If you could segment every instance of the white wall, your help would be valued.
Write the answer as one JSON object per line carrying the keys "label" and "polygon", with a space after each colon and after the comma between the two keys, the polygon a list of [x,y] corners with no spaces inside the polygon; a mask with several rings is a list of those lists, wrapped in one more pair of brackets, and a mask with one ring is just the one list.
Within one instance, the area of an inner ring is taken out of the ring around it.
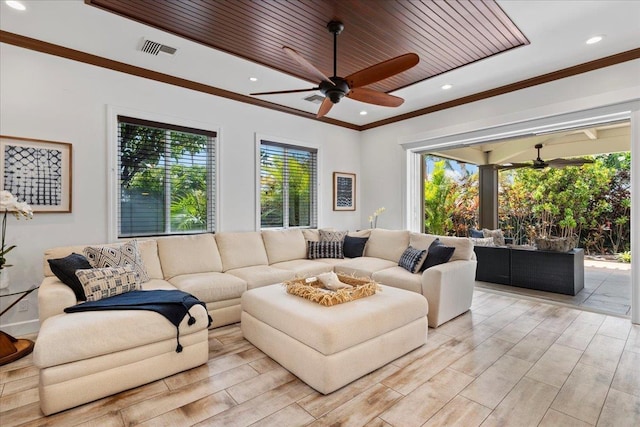
{"label": "white wall", "polygon": [[[108,105],[199,122],[220,129],[220,212],[219,231],[242,231],[255,229],[255,133],[296,141],[320,147],[319,196],[319,225],[353,229],[360,227],[360,212],[332,212],[332,171],[345,171],[360,174],[359,132],[144,79],[0,43],[0,134],[4,135],[73,143],[73,212],[69,214],[36,214],[31,221],[9,219],[6,243],[18,245],[10,254],[10,277],[26,289],[31,284],[39,284],[42,277],[42,256],[45,249],[64,245],[107,242],[108,203],[107,160],[109,145],[107,139]],[[21,313],[14,308],[0,319],[4,329],[17,334],[37,330],[36,296],[31,295],[29,312]]]}

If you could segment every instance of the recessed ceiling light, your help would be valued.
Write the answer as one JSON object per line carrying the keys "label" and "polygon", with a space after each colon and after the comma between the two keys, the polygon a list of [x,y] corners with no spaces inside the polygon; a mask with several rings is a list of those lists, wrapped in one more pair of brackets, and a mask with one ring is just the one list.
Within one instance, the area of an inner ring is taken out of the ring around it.
{"label": "recessed ceiling light", "polygon": [[586,42],[586,44],[595,44],[599,42],[603,39],[604,36],[600,35],[599,35],[589,38]]}
{"label": "recessed ceiling light", "polygon": [[368,114],[368,112],[363,110],[362,112],[361,110],[359,114],[363,116]]}
{"label": "recessed ceiling light", "polygon": [[249,80],[253,82],[255,82],[259,80],[255,77],[250,77]]}
{"label": "recessed ceiling light", "polygon": [[450,84],[446,84],[442,86],[441,89],[446,90],[451,89],[453,86]]}
{"label": "recessed ceiling light", "polygon": [[21,3],[17,1],[13,0],[8,0],[4,2],[10,7],[17,10],[22,11],[26,10],[26,7]]}

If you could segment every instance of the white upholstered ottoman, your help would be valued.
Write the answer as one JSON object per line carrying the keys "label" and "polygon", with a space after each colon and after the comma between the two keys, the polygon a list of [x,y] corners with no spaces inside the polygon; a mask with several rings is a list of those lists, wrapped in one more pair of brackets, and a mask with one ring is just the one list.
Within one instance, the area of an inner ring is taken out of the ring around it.
{"label": "white upholstered ottoman", "polygon": [[277,284],[245,291],[241,298],[241,328],[245,338],[303,381],[321,393],[328,394],[426,343],[428,302],[421,294],[396,288],[381,286],[382,291],[374,295],[345,303],[327,307],[287,293],[283,285]]}

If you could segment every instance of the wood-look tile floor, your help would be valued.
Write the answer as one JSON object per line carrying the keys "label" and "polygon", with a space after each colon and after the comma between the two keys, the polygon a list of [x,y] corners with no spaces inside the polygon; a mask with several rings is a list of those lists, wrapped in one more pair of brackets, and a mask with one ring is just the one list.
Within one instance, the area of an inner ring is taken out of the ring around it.
{"label": "wood-look tile floor", "polygon": [[459,426],[640,426],[640,327],[626,319],[477,290],[471,311],[435,329],[429,329],[427,344],[327,396],[318,393],[292,375],[244,339],[237,324],[209,332],[210,358],[207,364],[171,377],[45,418],[39,410],[37,369],[33,366],[31,356],[0,368],[0,426],[192,426]]}

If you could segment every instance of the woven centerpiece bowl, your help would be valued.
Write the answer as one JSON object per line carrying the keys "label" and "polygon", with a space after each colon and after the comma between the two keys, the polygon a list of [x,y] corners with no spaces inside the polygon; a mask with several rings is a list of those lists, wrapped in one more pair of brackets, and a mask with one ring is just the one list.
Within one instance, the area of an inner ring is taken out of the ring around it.
{"label": "woven centerpiece bowl", "polygon": [[322,283],[315,277],[309,279],[305,278],[299,278],[283,282],[283,284],[289,294],[295,295],[309,300],[325,306],[330,306],[355,300],[361,298],[373,295],[382,288],[372,279],[366,278],[360,278],[338,274],[339,281],[351,286],[340,289],[334,291],[324,288]]}

